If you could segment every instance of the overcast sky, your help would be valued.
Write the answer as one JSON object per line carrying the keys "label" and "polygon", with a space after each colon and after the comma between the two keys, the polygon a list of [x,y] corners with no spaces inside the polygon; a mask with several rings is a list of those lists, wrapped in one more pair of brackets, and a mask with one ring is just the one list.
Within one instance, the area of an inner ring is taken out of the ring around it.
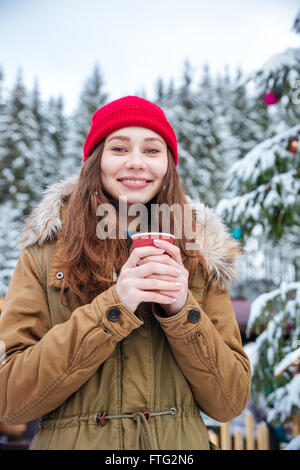
{"label": "overcast sky", "polygon": [[25,85],[32,87],[34,79],[38,77],[43,99],[61,94],[65,97],[66,112],[71,112],[77,103],[77,99],[85,80],[91,73],[97,61],[101,68],[110,100],[145,89],[148,99],[154,98],[154,84],[159,76],[168,81],[171,76],[179,84],[185,58],[189,59],[195,70],[196,79],[200,74],[203,63],[208,61],[213,72],[222,71],[226,63],[233,73],[238,64],[246,73],[261,66],[272,55],[291,47],[300,47],[300,36],[290,31],[292,24],[300,5],[299,0],[82,0],[0,0],[0,65],[4,69],[6,87],[10,88],[15,81],[18,69],[22,68]]}

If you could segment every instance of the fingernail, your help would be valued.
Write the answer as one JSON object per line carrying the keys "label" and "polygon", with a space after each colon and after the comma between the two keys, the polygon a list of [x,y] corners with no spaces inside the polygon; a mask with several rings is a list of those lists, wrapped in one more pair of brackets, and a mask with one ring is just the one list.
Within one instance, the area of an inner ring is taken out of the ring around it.
{"label": "fingernail", "polygon": [[160,244],[160,240],[156,240],[152,241],[155,242],[153,243],[159,245]]}
{"label": "fingernail", "polygon": [[183,273],[182,272],[180,269],[176,269],[176,273],[179,274]]}
{"label": "fingernail", "polygon": [[181,288],[182,284],[183,283],[180,283],[176,282],[176,286],[180,286]]}

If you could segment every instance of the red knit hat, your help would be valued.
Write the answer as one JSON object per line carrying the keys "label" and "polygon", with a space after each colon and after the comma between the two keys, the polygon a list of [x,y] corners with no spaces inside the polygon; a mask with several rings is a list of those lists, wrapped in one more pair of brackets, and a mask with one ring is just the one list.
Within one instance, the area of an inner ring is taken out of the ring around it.
{"label": "red knit hat", "polygon": [[113,132],[118,129],[129,126],[138,126],[148,128],[162,136],[170,148],[172,153],[175,165],[176,167],[178,162],[177,143],[177,139],[174,131],[167,119],[163,111],[158,105],[143,98],[135,96],[127,96],[111,102],[105,105],[95,112],[92,118],[91,128],[84,144],[84,163],[95,147],[100,141]]}

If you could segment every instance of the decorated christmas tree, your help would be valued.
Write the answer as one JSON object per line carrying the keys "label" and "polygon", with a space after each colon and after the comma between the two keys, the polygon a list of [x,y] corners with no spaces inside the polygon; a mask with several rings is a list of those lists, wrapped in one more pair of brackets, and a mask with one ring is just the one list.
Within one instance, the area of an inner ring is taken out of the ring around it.
{"label": "decorated christmas tree", "polygon": [[[287,423],[293,415],[300,415],[300,376],[292,361],[279,375],[278,366],[300,346],[300,240],[299,236],[300,216],[300,147],[298,143],[300,136],[300,101],[297,97],[297,79],[300,75],[300,49],[289,49],[270,58],[262,69],[251,77],[257,91],[257,102],[264,106],[271,122],[271,128],[266,130],[266,138],[232,166],[228,175],[227,186],[230,196],[219,203],[217,210],[225,219],[229,226],[238,226],[242,234],[242,241],[247,251],[248,244],[255,238],[257,251],[250,254],[254,258],[264,253],[261,247],[268,245],[272,263],[277,269],[271,270],[276,289],[258,296],[252,304],[248,326],[248,334],[255,332],[258,336],[252,349],[251,360],[253,372],[252,387],[253,397],[257,398],[262,392],[270,408],[267,418],[271,424]],[[294,32],[299,32],[299,14],[294,25]]]}

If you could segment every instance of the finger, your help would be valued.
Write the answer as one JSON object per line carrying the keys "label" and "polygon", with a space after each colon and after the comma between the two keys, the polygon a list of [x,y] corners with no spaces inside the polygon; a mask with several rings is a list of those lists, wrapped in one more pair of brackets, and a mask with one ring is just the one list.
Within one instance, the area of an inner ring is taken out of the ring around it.
{"label": "finger", "polygon": [[161,294],[169,296],[172,296],[176,298],[180,298],[183,294],[187,292],[187,291],[183,285],[179,286],[176,286],[179,288],[175,290],[157,289],[154,290],[154,291]]}
{"label": "finger", "polygon": [[149,291],[150,292],[144,291],[142,295],[141,301],[146,302],[151,302],[161,304],[171,304],[177,301],[176,297],[172,297],[173,294],[169,295],[164,295],[157,292]]}
{"label": "finger", "polygon": [[141,259],[146,256],[153,255],[160,255],[166,251],[164,249],[160,249],[156,247],[152,246],[144,246],[146,247],[142,247],[134,248],[131,253],[127,261],[127,267],[135,267],[139,261]]}
{"label": "finger", "polygon": [[174,276],[170,275],[155,274],[151,274],[151,275],[145,277],[144,279],[156,279],[163,280],[171,282],[175,282],[182,285],[183,288],[188,288],[188,284],[186,280],[186,279],[181,276],[174,278]]}
{"label": "finger", "polygon": [[[146,279],[158,279],[170,281],[175,281],[174,276],[165,274],[166,275],[160,274],[153,274],[143,277]],[[177,282],[181,282],[181,281],[177,276],[176,281]]]}
{"label": "finger", "polygon": [[174,291],[160,290],[156,290],[152,292],[154,292],[158,294],[163,295],[167,297],[172,297],[178,300],[178,295],[180,295],[180,292],[178,291]]}
{"label": "finger", "polygon": [[181,253],[179,247],[176,246],[169,242],[168,241],[159,239],[160,240],[154,240],[154,243],[158,248],[165,249],[166,253],[170,254],[171,257],[179,264],[183,266],[183,263],[181,257]]}
{"label": "finger", "polygon": [[172,258],[168,255],[161,255],[155,256],[157,255],[150,255],[152,256],[147,256],[141,259],[138,263],[138,265],[144,264],[149,262],[152,261],[158,262],[164,264],[171,264],[176,266],[180,269],[180,265]]}
{"label": "finger", "polygon": [[150,261],[151,262],[143,264],[133,269],[134,273],[132,274],[137,274],[138,276],[143,278],[152,274],[167,275],[174,276],[178,277],[182,272],[177,266]]}
{"label": "finger", "polygon": [[182,287],[182,283],[179,283],[174,281],[170,282],[171,281],[165,281],[158,279],[148,279],[142,278],[144,279],[136,279],[135,283],[135,287],[138,289],[145,290],[151,290],[153,291],[158,290],[173,291],[177,291],[181,289]]}

